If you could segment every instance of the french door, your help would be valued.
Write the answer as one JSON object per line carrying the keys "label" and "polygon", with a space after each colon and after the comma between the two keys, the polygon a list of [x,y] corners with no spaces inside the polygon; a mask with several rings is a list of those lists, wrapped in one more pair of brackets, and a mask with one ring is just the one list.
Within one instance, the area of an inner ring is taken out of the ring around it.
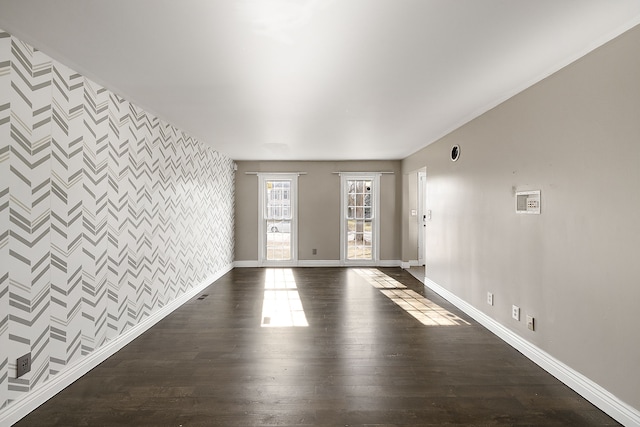
{"label": "french door", "polygon": [[379,258],[378,240],[379,230],[379,173],[341,173],[341,262],[346,265],[355,265],[359,264],[374,265],[378,262]]}
{"label": "french door", "polygon": [[286,174],[259,174],[259,251],[259,265],[286,266],[295,265],[297,261],[297,182],[298,174]]}

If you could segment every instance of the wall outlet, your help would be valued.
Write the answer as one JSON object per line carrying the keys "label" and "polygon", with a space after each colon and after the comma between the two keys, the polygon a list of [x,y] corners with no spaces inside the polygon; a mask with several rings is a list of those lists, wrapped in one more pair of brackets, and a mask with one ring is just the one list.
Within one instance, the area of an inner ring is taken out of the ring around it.
{"label": "wall outlet", "polygon": [[518,306],[514,305],[512,305],[512,318],[518,321],[520,320],[520,309]]}
{"label": "wall outlet", "polygon": [[526,316],[527,324],[527,328],[532,331],[535,331],[535,321],[534,317],[528,315]]}
{"label": "wall outlet", "polygon": [[18,378],[31,371],[31,353],[28,353],[24,355],[17,359],[17,373],[16,378]]}
{"label": "wall outlet", "polygon": [[315,249],[312,249],[312,255],[317,255],[317,249],[313,248]]}
{"label": "wall outlet", "polygon": [[487,304],[493,306],[493,294],[491,292],[487,292]]}

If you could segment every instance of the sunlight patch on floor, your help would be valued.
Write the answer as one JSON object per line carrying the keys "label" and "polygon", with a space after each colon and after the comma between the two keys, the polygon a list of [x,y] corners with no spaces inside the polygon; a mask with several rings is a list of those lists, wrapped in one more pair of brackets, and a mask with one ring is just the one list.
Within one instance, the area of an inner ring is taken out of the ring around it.
{"label": "sunlight patch on floor", "polygon": [[305,327],[309,326],[299,294],[292,269],[274,269],[265,269],[265,286],[262,310],[261,327]]}
{"label": "sunlight patch on floor", "polygon": [[386,296],[412,316],[426,326],[446,326],[469,325],[469,323],[430,300],[416,292],[389,276],[376,269],[365,269],[352,269],[374,287],[378,289]]}

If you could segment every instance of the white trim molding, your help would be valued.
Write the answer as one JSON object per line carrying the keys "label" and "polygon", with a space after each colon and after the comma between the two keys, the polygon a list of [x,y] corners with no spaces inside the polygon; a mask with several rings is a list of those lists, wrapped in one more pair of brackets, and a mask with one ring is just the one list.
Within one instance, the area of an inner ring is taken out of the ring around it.
{"label": "white trim molding", "polygon": [[[378,260],[378,262],[372,262],[367,264],[355,265],[343,265],[340,260],[298,260],[297,264],[293,266],[289,265],[289,264],[281,266],[276,265],[262,266],[263,267],[268,267],[279,268],[284,267],[288,268],[303,267],[366,267],[400,267],[403,263],[399,260]],[[262,267],[257,260],[243,260],[234,262],[234,267],[239,268],[251,268]]]}
{"label": "white trim molding", "polygon": [[340,260],[298,260],[298,267],[340,267],[341,265]]}
{"label": "white trim molding", "polygon": [[416,267],[421,265],[421,263],[417,260],[410,260],[408,261],[402,261],[400,265],[401,268],[404,269],[408,269],[412,267]]}
{"label": "white trim molding", "polygon": [[640,426],[640,411],[622,401],[601,386],[526,340],[481,311],[425,276],[424,285],[450,302],[535,363],[579,394],[594,405],[625,426]]}
{"label": "white trim molding", "polygon": [[254,268],[259,267],[259,262],[256,260],[243,260],[239,261],[234,261],[234,267],[237,268]]}
{"label": "white trim molding", "polygon": [[375,266],[380,267],[401,267],[402,262],[399,260],[378,260]]}
{"label": "white trim molding", "polygon": [[233,268],[233,264],[229,264],[223,269],[209,277],[193,288],[153,313],[148,317],[83,358],[72,364],[46,382],[37,387],[23,397],[9,404],[4,410],[0,411],[0,426],[9,426],[16,423],[51,398],[124,347],[174,311],[193,298]]}

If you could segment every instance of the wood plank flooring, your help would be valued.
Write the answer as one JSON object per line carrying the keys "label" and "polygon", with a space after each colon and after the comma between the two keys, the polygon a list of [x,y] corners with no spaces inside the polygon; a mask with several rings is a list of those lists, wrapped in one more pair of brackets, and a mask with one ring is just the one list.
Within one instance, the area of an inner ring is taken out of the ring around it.
{"label": "wood plank flooring", "polygon": [[355,269],[337,268],[296,268],[290,272],[296,284],[266,285],[273,291],[288,287],[285,300],[293,307],[299,295],[308,327],[261,327],[261,323],[275,321],[275,317],[262,315],[266,275],[283,271],[246,268],[232,270],[203,292],[205,299],[194,298],[115,355],[20,421],[16,426],[436,426],[444,425],[487,426],[590,426],[619,424],[444,300],[424,288],[420,282],[404,270],[393,268],[379,269],[391,279],[428,298],[444,317],[463,319],[464,323],[427,327],[380,291]]}

